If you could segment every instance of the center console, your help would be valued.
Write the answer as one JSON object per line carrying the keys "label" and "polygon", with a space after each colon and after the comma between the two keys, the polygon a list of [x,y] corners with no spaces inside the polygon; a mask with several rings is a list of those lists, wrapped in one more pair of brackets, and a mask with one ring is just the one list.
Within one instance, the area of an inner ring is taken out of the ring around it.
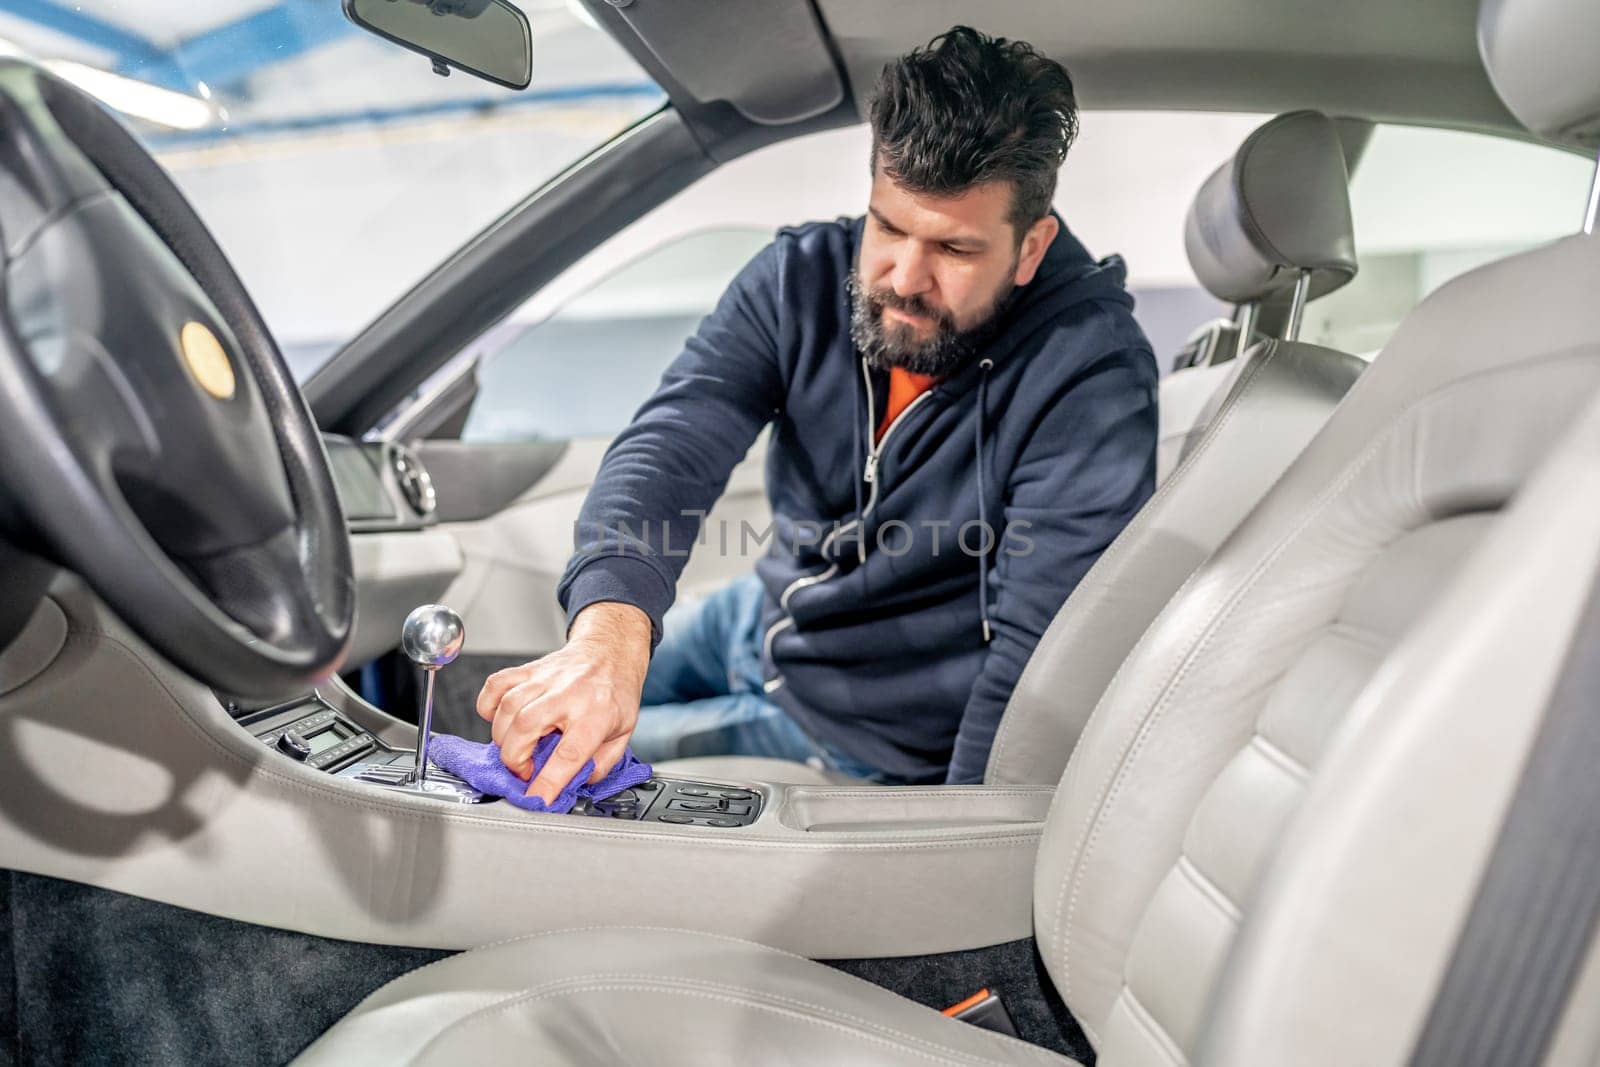
{"label": "center console", "polygon": [[[254,712],[240,720],[257,740],[289,759],[354,782],[460,804],[486,804],[498,800],[434,764],[428,757],[436,673],[453,662],[464,646],[465,628],[460,616],[442,604],[426,604],[412,611],[403,624],[400,648],[427,676],[425,700],[415,749],[391,745],[318,696]],[[762,789],[672,778],[654,778],[606,798],[579,800],[570,814],[594,817],[723,830],[747,826],[757,821],[767,798]]]}
{"label": "center console", "polygon": [[9,866],[267,926],[351,941],[452,949],[579,926],[624,924],[692,929],[757,941],[819,959],[922,955],[999,944],[1027,937],[1032,929],[1034,863],[1053,789],[1043,786],[949,786],[795,785],[703,767],[674,774],[666,763],[647,785],[568,815],[539,813],[501,802],[462,803],[401,787],[416,771],[420,729],[371,705],[335,678],[293,702],[257,710],[228,709],[215,693],[157,657],[72,575],[52,585],[50,604],[25,636],[48,666],[0,698],[0,850]]}
{"label": "center console", "polygon": [[[308,699],[251,713],[239,721],[259,742],[283,757],[343,779],[384,788],[403,789],[415,768],[416,750],[392,746],[316,695]],[[756,822],[768,798],[761,787],[738,787],[666,777],[657,777],[602,801],[579,800],[571,815],[729,830]],[[433,798],[478,804],[498,802],[499,798],[477,792],[458,778],[430,763],[428,781],[440,787],[425,794]]]}

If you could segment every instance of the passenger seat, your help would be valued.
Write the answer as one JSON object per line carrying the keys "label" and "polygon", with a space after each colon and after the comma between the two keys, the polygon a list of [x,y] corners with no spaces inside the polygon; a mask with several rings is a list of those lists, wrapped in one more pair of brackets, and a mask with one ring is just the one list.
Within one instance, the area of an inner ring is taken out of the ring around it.
{"label": "passenger seat", "polygon": [[[1242,374],[1246,356],[1262,338],[1255,329],[1259,304],[1294,287],[1308,266],[1312,271],[1306,300],[1326,295],[1354,279],[1356,266],[1343,144],[1335,154],[1327,143],[1338,140],[1337,127],[1319,112],[1302,111],[1283,114],[1254,131],[1232,158],[1206,180],[1192,205],[1185,226],[1186,251],[1197,279],[1212,296],[1236,306],[1235,317],[1204,324],[1191,339],[1177,369],[1161,380],[1157,480],[1160,485],[1196,445]],[[1286,339],[1297,340],[1297,320]]]}
{"label": "passenger seat", "polygon": [[[1170,598],[1261,499],[1324,424],[1367,364],[1353,355],[1294,340],[1305,303],[1350,282],[1357,270],[1344,152],[1334,122],[1316,111],[1297,111],[1272,119],[1248,137],[1234,156],[1203,183],[1186,222],[1186,246],[1195,274],[1211,294],[1249,308],[1292,287],[1295,291],[1286,340],[1265,339],[1228,362],[1176,372],[1161,382],[1157,492],[1081,581],[1045,633],[1018,682],[991,749],[985,782],[1047,784],[1059,779],[1087,719],[1120,665]],[[1240,326],[1248,336],[1254,316],[1246,313]]]}

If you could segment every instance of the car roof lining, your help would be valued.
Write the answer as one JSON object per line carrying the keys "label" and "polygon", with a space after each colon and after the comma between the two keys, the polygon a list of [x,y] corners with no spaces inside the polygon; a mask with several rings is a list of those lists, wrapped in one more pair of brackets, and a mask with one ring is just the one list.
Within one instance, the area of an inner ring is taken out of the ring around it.
{"label": "car roof lining", "polygon": [[1490,86],[1476,44],[1477,0],[1352,5],[1313,0],[1129,0],[1111,5],[1095,0],[1027,0],[980,6],[969,0],[919,0],[914,5],[882,0],[816,0],[824,21],[839,47],[862,110],[884,62],[964,22],[988,33],[1025,41],[1069,66],[1083,107],[1091,109],[1236,110],[1271,113],[1309,107],[1329,113],[1438,125],[1514,129],[1517,125]]}
{"label": "car roof lining", "polygon": [[777,124],[822,113],[845,95],[862,117],[884,63],[959,23],[1030,43],[1069,66],[1083,109],[1231,111],[1272,114],[1303,108],[1375,120],[1528,136],[1495,94],[1479,57],[1476,41],[1477,0],[1427,0],[1418,3],[1346,5],[1310,0],[1138,0],[1109,5],[1095,0],[1011,0],[1001,5],[979,5],[967,0],[745,0],[735,21],[722,0],[679,0],[667,16],[645,4],[583,0],[657,80],[693,125],[698,109],[718,103],[757,125]]}

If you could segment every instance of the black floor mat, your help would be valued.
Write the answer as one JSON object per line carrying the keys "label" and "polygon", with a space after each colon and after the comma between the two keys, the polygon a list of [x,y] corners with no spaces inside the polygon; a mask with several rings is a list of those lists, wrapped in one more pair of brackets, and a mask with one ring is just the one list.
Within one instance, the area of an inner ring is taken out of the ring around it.
{"label": "black floor mat", "polygon": [[986,988],[999,995],[1020,1037],[1027,1042],[1071,1056],[1086,1067],[1093,1067],[1096,1053],[1051,983],[1032,938],[999,945],[952,953],[883,959],[832,960],[823,962],[932,1008],[943,1010]]}
{"label": "black floor mat", "polygon": [[285,1063],[370,993],[390,979],[452,953],[440,950],[373,945],[322,938],[235,921],[114,892],[35,875],[0,871],[0,1061],[29,1065],[225,1065]]}
{"label": "black floor mat", "polygon": [[[323,938],[250,924],[62,880],[0,870],[0,1065],[223,1065],[284,1064],[371,992],[395,977],[453,953],[444,950],[383,946]],[[1094,1051],[1050,984],[1032,939],[962,952],[891,959],[823,961],[935,1009],[945,1007],[986,986],[1000,994],[1022,1038],[1093,1066]]]}

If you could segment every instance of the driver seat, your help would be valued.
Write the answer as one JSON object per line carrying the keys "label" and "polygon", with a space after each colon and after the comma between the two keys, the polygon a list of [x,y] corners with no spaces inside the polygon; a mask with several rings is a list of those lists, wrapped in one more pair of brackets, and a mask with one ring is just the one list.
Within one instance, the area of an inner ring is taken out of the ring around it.
{"label": "driver seat", "polygon": [[[1158,617],[1104,694],[1070,759],[1044,828],[1032,889],[1036,941],[1052,982],[1107,1066],[1200,1062],[1259,1067],[1403,1063],[1417,1044],[1544,715],[1594,594],[1600,561],[1600,237],[1578,235],[1460,276],[1420,305],[1307,450]],[[615,927],[549,933],[454,955],[379,989],[305,1051],[301,1063],[462,1063],[528,1057],[539,1063],[1071,1063],[1063,1056],[961,1023],[821,964],[715,933]],[[1536,133],[1579,140],[1600,130],[1600,77],[1580,43],[1600,39],[1600,7],[1589,0],[1486,0],[1479,30],[1493,78],[1515,114]],[[1571,1000],[1552,1020],[1548,1063],[1590,1063],[1600,1042],[1600,955],[1586,945]]]}

